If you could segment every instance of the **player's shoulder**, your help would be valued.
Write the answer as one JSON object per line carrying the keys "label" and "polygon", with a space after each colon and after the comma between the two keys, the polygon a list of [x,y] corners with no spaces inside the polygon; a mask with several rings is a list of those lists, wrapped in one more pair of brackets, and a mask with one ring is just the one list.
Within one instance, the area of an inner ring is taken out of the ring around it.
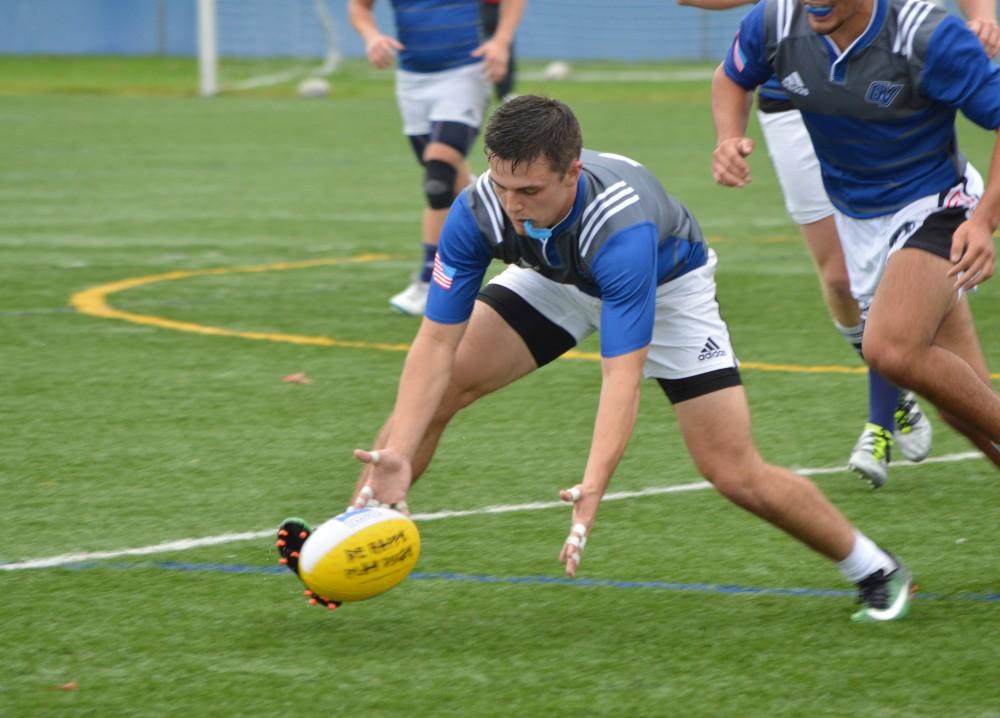
{"label": "player's shoulder", "polygon": [[494,189],[488,170],[479,176],[462,191],[456,200],[453,212],[458,211],[467,216],[469,222],[474,225],[479,233],[491,244],[499,244],[503,242],[504,236],[505,214]]}
{"label": "player's shoulder", "polygon": [[585,194],[579,229],[581,254],[590,256],[611,236],[634,226],[650,222],[655,222],[661,210],[657,203],[664,203],[666,194],[656,177],[637,161],[619,154],[585,150],[581,157],[585,174],[584,190]]}
{"label": "player's shoulder", "polygon": [[932,0],[882,0],[888,4],[888,27],[892,54],[902,56],[908,59],[922,59],[926,56],[931,40],[938,28],[943,24],[963,31],[965,27],[963,22],[952,16]]}

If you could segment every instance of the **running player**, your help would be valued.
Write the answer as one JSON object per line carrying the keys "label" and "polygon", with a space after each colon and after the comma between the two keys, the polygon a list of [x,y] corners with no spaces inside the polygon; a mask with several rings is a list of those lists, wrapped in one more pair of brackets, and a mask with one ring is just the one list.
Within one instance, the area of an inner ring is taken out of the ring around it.
{"label": "running player", "polygon": [[[834,218],[834,209],[823,186],[819,165],[801,115],[776,77],[772,76],[757,91],[758,118],[789,214],[798,224],[816,266],[825,302],[835,327],[857,352],[861,353],[864,326],[858,304],[852,294]],[[848,466],[877,489],[887,481],[889,464],[893,449],[898,448],[906,460],[921,461],[930,453],[933,428],[910,391],[902,392],[875,371],[869,369],[869,419],[852,451]],[[997,25],[995,0],[960,0],[959,8],[991,57],[1000,51],[1000,29]],[[679,4],[714,10],[728,9],[755,2],[751,0],[677,0]]]}
{"label": "running player", "polygon": [[408,286],[389,300],[391,306],[404,314],[421,315],[424,310],[439,234],[447,212],[457,193],[471,181],[466,156],[478,132],[489,100],[490,83],[499,81],[506,75],[512,39],[526,0],[504,0],[495,32],[485,43],[481,38],[480,0],[393,0],[398,38],[381,33],[372,11],[375,0],[349,0],[349,14],[352,24],[364,41],[369,62],[379,69],[390,67],[398,56],[396,75],[396,95],[403,122],[403,130],[424,170],[422,185],[427,204],[422,219],[423,264]]}
{"label": "running player", "polygon": [[993,275],[995,250],[992,234],[1000,219],[1000,150],[995,150],[986,194],[980,175],[958,150],[954,126],[956,109],[986,129],[1000,129],[1000,70],[992,64],[972,30],[931,3],[913,0],[765,0],[746,16],[731,49],[713,79],[713,105],[718,139],[712,173],[720,184],[739,187],[750,180],[748,157],[754,145],[745,135],[749,92],[776,74],[808,128],[834,212],[853,291],[867,320],[863,343],[866,361],[895,384],[917,391],[937,406],[946,421],[963,433],[993,461],[1000,465],[1000,397],[993,391],[965,293]]}

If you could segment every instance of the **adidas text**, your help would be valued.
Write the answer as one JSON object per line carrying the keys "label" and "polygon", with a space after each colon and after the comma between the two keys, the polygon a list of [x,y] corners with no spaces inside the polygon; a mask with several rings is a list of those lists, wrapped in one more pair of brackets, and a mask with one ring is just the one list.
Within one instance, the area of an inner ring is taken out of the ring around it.
{"label": "adidas text", "polygon": [[703,361],[714,358],[722,357],[727,355],[727,352],[723,349],[711,338],[709,338],[698,356],[699,361]]}

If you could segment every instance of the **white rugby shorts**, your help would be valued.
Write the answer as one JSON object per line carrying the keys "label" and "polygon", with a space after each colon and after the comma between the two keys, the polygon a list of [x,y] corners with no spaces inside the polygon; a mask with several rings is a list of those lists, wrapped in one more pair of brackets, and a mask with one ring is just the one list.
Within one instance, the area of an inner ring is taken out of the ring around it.
{"label": "white rugby shorts", "polygon": [[482,123],[490,96],[490,85],[484,74],[482,62],[433,73],[418,73],[396,70],[396,96],[403,122],[403,132],[407,135],[425,135],[431,133],[431,122],[458,122],[478,129]]}
{"label": "white rugby shorts", "polygon": [[985,187],[980,173],[968,162],[964,178],[946,193],[937,193],[920,198],[891,215],[867,219],[852,218],[836,210],[834,215],[846,262],[852,293],[859,303],[863,313],[867,312],[890,257],[905,245],[923,224],[929,215],[949,207],[965,207],[967,216],[976,207]]}
{"label": "white rugby shorts", "polygon": [[[714,278],[717,261],[716,253],[710,249],[706,264],[657,288],[653,336],[644,368],[645,378],[682,379],[721,369],[736,368],[738,364],[732,347],[728,328],[720,314]],[[574,286],[553,281],[532,270],[511,265],[489,282],[503,286],[520,296],[542,315],[574,337],[578,343],[599,329],[601,300],[586,293]]]}
{"label": "white rugby shorts", "polygon": [[819,162],[799,110],[788,111],[771,113],[758,112],[758,116],[769,154],[784,196],[786,210],[795,222],[801,225],[812,223],[833,215],[834,208],[827,195],[821,177]]}

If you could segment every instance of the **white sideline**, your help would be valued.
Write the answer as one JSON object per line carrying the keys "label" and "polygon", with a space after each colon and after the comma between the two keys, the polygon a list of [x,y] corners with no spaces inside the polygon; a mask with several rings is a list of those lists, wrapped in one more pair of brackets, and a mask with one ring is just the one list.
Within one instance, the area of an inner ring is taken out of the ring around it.
{"label": "white sideline", "polygon": [[[0,571],[10,571],[56,567],[70,564],[114,558],[191,550],[196,548],[257,539],[274,536],[275,528],[265,530],[225,534],[200,538],[182,539],[141,547],[125,549],[65,554],[4,564],[0,564]],[[505,513],[567,507],[563,501],[549,501],[518,504],[489,506],[474,509],[436,512],[412,515],[415,521],[428,521],[477,515]],[[603,501],[615,501],[647,496],[694,491],[710,488],[710,484],[703,480],[690,483],[610,493],[604,496]],[[893,462],[893,469],[939,463],[947,463],[984,458],[980,452],[973,451],[928,458],[919,464],[906,461]],[[845,466],[793,469],[796,473],[805,476],[839,473],[849,471]]]}

